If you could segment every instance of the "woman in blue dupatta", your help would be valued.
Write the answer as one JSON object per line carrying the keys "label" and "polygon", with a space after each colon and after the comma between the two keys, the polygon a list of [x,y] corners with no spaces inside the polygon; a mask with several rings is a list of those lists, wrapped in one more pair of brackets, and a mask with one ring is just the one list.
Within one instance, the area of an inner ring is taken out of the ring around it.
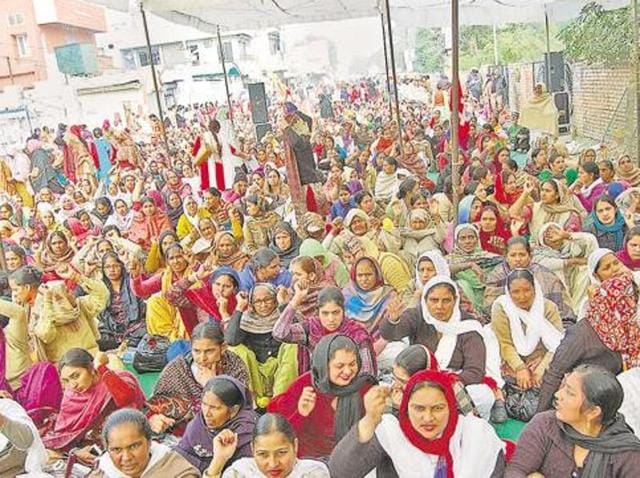
{"label": "woman in blue dupatta", "polygon": [[603,195],[596,200],[592,211],[589,215],[582,231],[592,233],[596,237],[599,247],[609,249],[615,252],[622,250],[624,243],[624,237],[629,227],[626,222],[625,218],[617,207],[615,201],[609,197]]}
{"label": "woman in blue dupatta", "polygon": [[380,337],[378,326],[387,309],[387,305],[397,295],[393,287],[385,284],[381,268],[378,262],[373,257],[365,256],[355,260],[350,273],[351,281],[343,291],[345,298],[345,315],[360,323],[371,335],[376,354],[380,354],[388,343]]}

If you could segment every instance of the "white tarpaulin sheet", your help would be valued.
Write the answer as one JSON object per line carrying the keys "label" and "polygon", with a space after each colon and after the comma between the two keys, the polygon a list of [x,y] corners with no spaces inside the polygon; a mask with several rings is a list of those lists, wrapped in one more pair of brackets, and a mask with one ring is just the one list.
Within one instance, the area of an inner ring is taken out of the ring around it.
{"label": "white tarpaulin sheet", "polygon": [[[88,1],[123,11],[138,11],[142,1],[146,10],[174,22],[207,31],[213,31],[216,25],[230,29],[254,29],[292,24],[340,20],[378,15],[382,4],[377,0],[88,0]],[[460,23],[472,25],[487,25],[513,23],[543,22],[546,10],[551,21],[565,21],[578,15],[583,6],[594,0],[460,0]],[[407,26],[430,27],[448,27],[450,23],[451,0],[390,0],[391,16],[394,22]],[[597,0],[595,1],[606,9],[620,8],[629,5],[629,0]]]}

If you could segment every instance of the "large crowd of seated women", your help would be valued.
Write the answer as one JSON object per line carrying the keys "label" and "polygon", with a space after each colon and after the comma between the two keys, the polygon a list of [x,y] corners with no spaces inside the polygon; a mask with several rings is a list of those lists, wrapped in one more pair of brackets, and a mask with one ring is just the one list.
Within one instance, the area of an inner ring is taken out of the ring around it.
{"label": "large crowd of seated women", "polygon": [[[269,478],[635,478],[640,472],[640,412],[640,223],[640,171],[633,158],[588,150],[574,158],[557,139],[526,130],[502,108],[492,116],[470,105],[472,119],[461,138],[459,188],[454,195],[448,121],[430,105],[402,103],[405,125],[388,119],[380,91],[353,85],[320,122],[295,124],[295,105],[273,103],[272,113],[308,139],[321,179],[301,185],[291,176],[291,158],[279,134],[268,134],[259,144],[249,139],[233,149],[242,163],[221,186],[198,174],[198,144],[215,145],[220,155],[230,146],[219,131],[224,111],[212,106],[184,110],[193,122],[166,126],[176,154],[165,156],[154,117],[151,137],[133,141],[137,129],[90,132],[74,126],[56,137],[43,130],[11,159],[40,165],[28,180],[5,179],[0,167],[0,387],[0,476],[127,478],[184,477]],[[236,133],[246,133],[251,126],[247,111],[237,111]],[[38,181],[46,179],[34,196],[24,181]],[[521,147],[520,139],[529,133],[535,148]],[[65,166],[58,170],[42,158],[59,159]],[[224,160],[209,170],[225,170]]]}

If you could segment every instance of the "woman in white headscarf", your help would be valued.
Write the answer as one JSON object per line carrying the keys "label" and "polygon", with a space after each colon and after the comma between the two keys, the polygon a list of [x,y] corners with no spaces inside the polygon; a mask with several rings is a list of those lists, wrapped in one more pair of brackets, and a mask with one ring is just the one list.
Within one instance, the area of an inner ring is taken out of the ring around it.
{"label": "woman in white headscarf", "polygon": [[[508,275],[504,295],[497,298],[492,307],[492,327],[498,339],[502,361],[502,373],[505,380],[513,382],[522,390],[539,389],[544,374],[563,336],[563,326],[556,304],[544,298],[541,288],[530,271],[525,269],[515,269]],[[532,404],[531,414],[535,412],[538,404]]]}

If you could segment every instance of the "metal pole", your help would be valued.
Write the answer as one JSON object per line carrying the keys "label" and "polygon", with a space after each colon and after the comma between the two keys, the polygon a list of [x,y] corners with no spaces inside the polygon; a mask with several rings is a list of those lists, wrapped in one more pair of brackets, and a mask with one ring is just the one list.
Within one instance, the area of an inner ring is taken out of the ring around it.
{"label": "metal pole", "polygon": [[233,115],[231,99],[227,74],[226,65],[220,31],[220,27],[218,24],[217,29],[217,36],[220,56],[223,70],[225,87],[228,107],[229,109],[229,118],[233,126],[234,124],[233,119]]}
{"label": "metal pole", "polygon": [[635,128],[636,140],[636,153],[637,155],[636,160],[640,163],[640,42],[640,26],[639,22],[640,18],[640,14],[638,6],[638,0],[633,0],[633,23],[634,45],[635,88],[636,102],[636,124]]}
{"label": "metal pole", "polygon": [[550,86],[551,78],[551,74],[550,70],[551,66],[550,59],[550,37],[549,18],[547,10],[545,5],[544,9],[545,13],[545,24],[546,46],[545,68],[546,76],[546,81],[547,91],[551,91],[551,84]]}
{"label": "metal pole", "polygon": [[494,56],[494,63],[495,65],[499,65],[498,41],[497,31],[497,27],[495,23],[493,26],[493,36]]}
{"label": "metal pole", "polygon": [[392,96],[389,75],[389,66],[387,44],[387,39],[384,14],[381,10],[380,15],[382,29],[383,43],[384,60],[385,68],[385,81],[387,89],[389,108],[389,113],[391,119],[393,115]]}
{"label": "metal pole", "polygon": [[5,57],[6,58],[10,79],[12,86],[14,83],[14,78],[11,61],[10,55]]}
{"label": "metal pole", "polygon": [[142,3],[140,10],[141,12],[147,47],[155,93],[161,124],[161,129],[167,154],[168,155],[170,154],[170,150],[165,128],[164,115],[161,101],[160,94],[155,66],[153,59],[153,56],[148,26],[145,12]]}
{"label": "metal pole", "polygon": [[388,31],[390,60],[393,80],[394,91],[394,98],[396,113],[396,117],[398,125],[398,135],[400,151],[400,154],[403,154],[403,150],[402,127],[399,103],[397,76],[395,61],[395,54],[394,49],[392,27],[390,13],[390,0],[385,0],[387,25]]}
{"label": "metal pole", "polygon": [[459,96],[459,5],[458,0],[452,0],[451,7],[452,60],[452,100],[451,123],[452,167],[451,169],[454,213],[454,223],[457,223],[459,196],[459,184],[460,182],[458,164],[459,152],[459,129],[460,121],[458,108]]}

